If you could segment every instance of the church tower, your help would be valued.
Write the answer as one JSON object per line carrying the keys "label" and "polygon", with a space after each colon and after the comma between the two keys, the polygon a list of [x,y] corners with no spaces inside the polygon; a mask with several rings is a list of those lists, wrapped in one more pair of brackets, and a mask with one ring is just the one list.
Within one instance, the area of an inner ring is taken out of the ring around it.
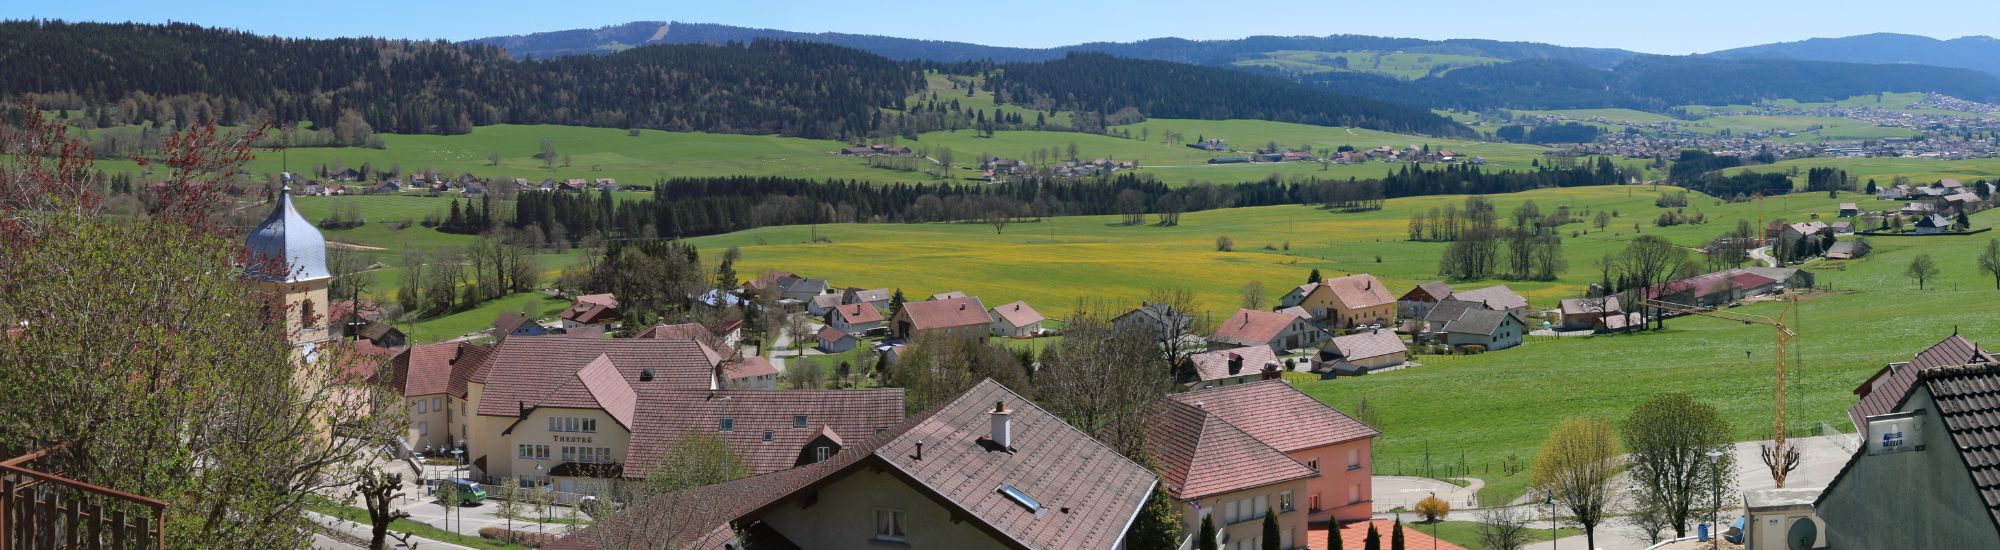
{"label": "church tower", "polygon": [[281,187],[276,206],[268,217],[248,234],[246,242],[251,261],[247,273],[272,300],[268,306],[274,321],[282,314],[290,342],[306,360],[314,359],[319,345],[333,338],[332,324],[328,317],[328,292],[331,276],[326,264],[326,244],[322,233],[295,210],[289,187]]}

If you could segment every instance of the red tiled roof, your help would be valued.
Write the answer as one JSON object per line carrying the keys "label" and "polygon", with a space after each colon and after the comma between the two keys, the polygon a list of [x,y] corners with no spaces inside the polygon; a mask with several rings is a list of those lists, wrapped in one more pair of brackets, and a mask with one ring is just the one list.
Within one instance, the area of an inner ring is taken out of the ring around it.
{"label": "red tiled roof", "polygon": [[909,316],[914,330],[924,330],[961,327],[988,324],[987,310],[977,297],[961,297],[905,303],[902,312]]}
{"label": "red tiled roof", "polygon": [[1147,423],[1146,446],[1170,492],[1178,499],[1189,500],[1315,476],[1314,471],[1207,410],[1204,405],[1170,398],[1164,402]]}
{"label": "red tiled roof", "polygon": [[500,313],[493,324],[494,332],[493,336],[505,338],[521,328],[533,322],[531,319],[515,313]]}
{"label": "red tiled roof", "polygon": [[1044,316],[1023,301],[1017,301],[995,307],[992,311],[1013,327],[1024,327],[1047,320]]}
{"label": "red tiled roof", "polygon": [[618,320],[620,317],[616,308],[597,303],[578,301],[561,313],[561,318],[584,324],[595,324]]}
{"label": "red tiled roof", "polygon": [[608,293],[597,294],[581,295],[575,298],[575,303],[581,303],[594,304],[614,309],[619,307],[618,302],[614,294]]}
{"label": "red tiled roof", "polygon": [[445,343],[413,346],[392,360],[394,372],[390,385],[406,397],[441,394],[447,394],[462,398],[467,396],[467,384],[476,369],[487,357],[489,348],[460,342]]}
{"label": "red tiled roof", "polygon": [[1452,290],[1448,284],[1441,281],[1434,281],[1419,285],[1400,297],[1398,301],[1422,301],[1435,302],[1444,300],[1452,294]]}
{"label": "red tiled roof", "polygon": [[600,354],[597,358],[576,372],[576,377],[585,387],[596,401],[598,406],[629,430],[632,426],[634,411],[637,405],[637,395],[630,385],[622,378],[609,356]]}
{"label": "red tiled roof", "polygon": [[[1188,357],[1201,381],[1212,381],[1237,376],[1259,373],[1267,363],[1276,362],[1276,357],[1268,346],[1248,346],[1248,347],[1211,351],[1189,355]],[[1231,357],[1242,357],[1242,370],[1234,375],[1229,374],[1228,368]]]}
{"label": "red tiled roof", "polygon": [[738,360],[728,361],[724,363],[725,378],[729,380],[736,380],[760,376],[780,374],[778,370],[766,357],[751,355],[747,355]]}
{"label": "red tiled roof", "polygon": [[1218,325],[1209,341],[1221,342],[1243,346],[1265,346],[1279,339],[1285,329],[1293,323],[1301,321],[1298,317],[1288,314],[1248,309],[1242,309]]}
{"label": "red tiled roof", "polygon": [[[1364,547],[1367,532],[1371,523],[1376,527],[1381,543],[1386,547],[1391,539],[1391,532],[1396,524],[1393,520],[1376,520],[1353,522],[1341,527],[1339,533],[1344,549],[1359,549]],[[1462,546],[1432,538],[1429,533],[1421,530],[1410,524],[1405,524],[1402,529],[1404,535],[1406,548],[1420,549],[1465,550]],[[1328,548],[1330,531],[1323,527],[1317,527],[1309,529],[1308,548]]]}
{"label": "red tiled roof", "polygon": [[1392,303],[1396,300],[1389,294],[1385,285],[1371,274],[1358,274],[1321,281],[1321,286],[1335,293],[1335,297],[1345,309],[1356,309],[1370,307]]}
{"label": "red tiled roof", "polygon": [[[494,348],[474,379],[486,384],[477,414],[489,416],[515,417],[520,414],[519,407],[556,407],[590,409],[600,408],[598,401],[582,383],[576,382],[575,374],[601,356],[606,356],[628,385],[642,392],[648,388],[711,389],[718,358],[712,351],[693,340],[581,339],[558,336],[518,336],[507,339]],[[639,382],[641,370],[654,370],[652,381]]]}
{"label": "red tiled roof", "polygon": [[705,337],[709,334],[706,328],[699,324],[691,323],[683,323],[679,324],[667,324],[655,325],[640,333],[636,338],[649,339],[697,339]]}
{"label": "red tiled roof", "polygon": [[1728,279],[1733,286],[1738,289],[1749,289],[1777,283],[1777,281],[1768,277],[1745,271],[1729,275]]}
{"label": "red tiled roof", "polygon": [[839,305],[835,307],[835,314],[850,325],[884,321],[880,311],[873,306],[866,303]]}
{"label": "red tiled roof", "polygon": [[[789,391],[749,390],[703,391],[666,390],[643,393],[625,475],[642,479],[678,440],[694,432],[715,435],[736,450],[754,475],[793,468],[804,446],[824,428],[848,434],[850,438],[872,434],[893,427],[904,419],[905,402],[902,388],[862,390]],[[807,428],[794,428],[794,416],[807,416]],[[726,433],[719,429],[723,418],[731,419],[734,428]],[[772,442],[762,441],[765,430],[773,433]]]}
{"label": "red tiled roof", "polygon": [[1246,384],[1227,386],[1172,395],[1172,400],[1190,404],[1200,402],[1205,409],[1280,451],[1289,452],[1380,436],[1380,432],[1301,392],[1283,380],[1270,380]]}

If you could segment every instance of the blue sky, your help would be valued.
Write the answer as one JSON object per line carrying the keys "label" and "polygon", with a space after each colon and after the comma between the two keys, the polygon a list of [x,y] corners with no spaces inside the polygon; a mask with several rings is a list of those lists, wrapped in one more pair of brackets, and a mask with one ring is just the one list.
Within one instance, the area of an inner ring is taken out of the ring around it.
{"label": "blue sky", "polygon": [[460,40],[485,36],[596,27],[638,20],[704,22],[811,32],[828,31],[959,41],[1002,46],[1043,47],[1094,41],[1127,41],[1164,36],[1215,39],[1260,35],[1360,34],[1434,39],[1475,38],[1545,42],[1571,46],[1614,47],[1652,53],[1684,54],[1764,43],[1880,32],[1896,32],[1946,38],[1977,34],[1999,34],[2000,1],[1954,0],[1882,3],[1839,0],[1678,0],[1673,2],[1510,0],[1394,2],[1246,2],[1166,0],[1117,2],[1047,0],[882,2],[775,0],[697,1],[685,0],[452,2],[356,0],[326,2],[101,0],[56,1],[24,0],[0,4],[0,19],[49,18],[72,20],[161,22],[173,20],[294,37],[371,36]]}

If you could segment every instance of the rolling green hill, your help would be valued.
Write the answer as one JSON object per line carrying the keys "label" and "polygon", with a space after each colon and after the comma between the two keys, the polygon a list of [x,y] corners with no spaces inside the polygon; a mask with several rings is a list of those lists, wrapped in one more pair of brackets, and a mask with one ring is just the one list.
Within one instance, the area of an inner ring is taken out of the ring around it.
{"label": "rolling green hill", "polygon": [[1261,53],[1261,57],[1253,57],[1236,61],[1231,64],[1238,67],[1269,69],[1288,74],[1308,74],[1328,72],[1355,72],[1377,74],[1408,80],[1443,74],[1455,68],[1503,63],[1507,60],[1483,56],[1434,53],[1417,53],[1374,51],[1342,51],[1281,50]]}

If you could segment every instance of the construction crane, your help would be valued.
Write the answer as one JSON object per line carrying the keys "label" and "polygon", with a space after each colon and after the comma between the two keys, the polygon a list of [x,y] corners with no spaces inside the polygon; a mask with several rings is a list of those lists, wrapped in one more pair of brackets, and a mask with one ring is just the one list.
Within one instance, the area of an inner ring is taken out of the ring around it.
{"label": "construction crane", "polygon": [[1762,449],[1763,460],[1769,468],[1776,488],[1784,488],[1786,475],[1798,466],[1800,459],[1800,452],[1786,445],[1786,344],[1797,336],[1796,332],[1787,326],[1785,321],[1792,313],[1797,301],[1795,296],[1787,299],[1786,307],[1777,318],[1759,315],[1718,310],[1711,308],[1686,305],[1647,299],[1642,301],[1645,305],[1669,311],[1774,327],[1776,335],[1775,428],[1774,443]]}

